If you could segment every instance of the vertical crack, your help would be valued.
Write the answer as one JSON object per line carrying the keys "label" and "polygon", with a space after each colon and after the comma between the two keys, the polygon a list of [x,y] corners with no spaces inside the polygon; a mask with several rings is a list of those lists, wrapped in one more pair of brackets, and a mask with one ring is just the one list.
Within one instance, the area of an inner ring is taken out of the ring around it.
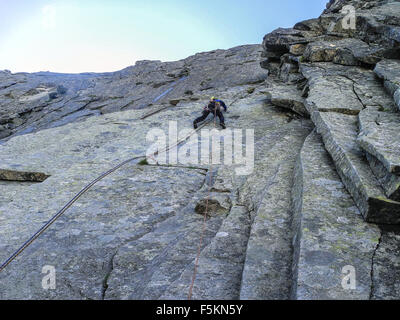
{"label": "vertical crack", "polygon": [[107,267],[106,274],[103,280],[102,287],[102,297],[101,295],[102,300],[106,300],[105,299],[106,292],[109,286],[108,285],[108,281],[114,268],[114,259],[118,251],[117,251],[112,255]]}
{"label": "vertical crack", "polygon": [[349,80],[352,82],[352,90],[355,96],[359,101],[361,105],[362,105],[365,110],[366,106],[360,96],[357,92],[356,88],[356,84],[355,80],[350,77],[346,75],[340,75],[340,76]]}
{"label": "vertical crack", "polygon": [[356,90],[355,84],[353,81],[353,91],[356,97],[359,101],[365,110],[366,106],[359,95]]}
{"label": "vertical crack", "polygon": [[371,280],[370,293],[369,300],[372,300],[374,296],[375,286],[374,276],[375,276],[374,272],[375,260],[377,252],[379,249],[383,239],[383,232],[384,231],[380,230],[380,236],[377,244],[374,250],[371,261],[371,273],[370,271]]}

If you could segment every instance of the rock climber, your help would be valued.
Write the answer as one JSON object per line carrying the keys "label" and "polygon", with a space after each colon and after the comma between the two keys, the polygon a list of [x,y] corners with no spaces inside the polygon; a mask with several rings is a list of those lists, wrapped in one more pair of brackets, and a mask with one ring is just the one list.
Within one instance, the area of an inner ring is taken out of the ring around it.
{"label": "rock climber", "polygon": [[226,113],[227,111],[227,107],[224,101],[217,99],[214,97],[212,97],[209,103],[204,109],[201,117],[197,118],[194,122],[193,124],[195,129],[199,128],[198,127],[198,123],[204,121],[209,115],[211,113],[219,117],[220,121],[220,124],[223,129],[226,129],[226,127],[223,114],[222,115],[221,107],[223,108]]}

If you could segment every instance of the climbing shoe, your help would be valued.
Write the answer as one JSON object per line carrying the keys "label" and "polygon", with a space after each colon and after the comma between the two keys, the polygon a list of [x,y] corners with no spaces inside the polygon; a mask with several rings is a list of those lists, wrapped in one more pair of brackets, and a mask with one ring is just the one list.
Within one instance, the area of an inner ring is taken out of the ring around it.
{"label": "climbing shoe", "polygon": [[195,122],[193,123],[194,129],[197,129],[198,127],[197,123]]}
{"label": "climbing shoe", "polygon": [[221,125],[222,129],[226,129],[226,125],[223,123],[219,124]]}

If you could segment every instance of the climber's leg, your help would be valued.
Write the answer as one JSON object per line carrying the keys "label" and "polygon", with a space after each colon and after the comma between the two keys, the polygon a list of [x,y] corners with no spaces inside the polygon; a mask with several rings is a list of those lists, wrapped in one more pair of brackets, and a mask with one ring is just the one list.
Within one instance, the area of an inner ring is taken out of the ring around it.
{"label": "climber's leg", "polygon": [[206,120],[206,119],[210,113],[210,111],[206,110],[204,110],[201,117],[200,117],[195,120],[193,124],[194,124],[194,128],[197,129],[197,125],[198,123],[203,121]]}
{"label": "climber's leg", "polygon": [[219,118],[220,120],[220,124],[223,129],[225,129],[226,128],[223,114],[220,110],[217,110],[216,114]]}

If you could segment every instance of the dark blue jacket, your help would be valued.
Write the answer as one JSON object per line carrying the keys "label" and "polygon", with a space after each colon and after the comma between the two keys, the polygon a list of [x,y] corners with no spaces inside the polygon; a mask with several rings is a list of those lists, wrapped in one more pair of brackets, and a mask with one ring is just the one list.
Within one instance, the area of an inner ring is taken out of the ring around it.
{"label": "dark blue jacket", "polygon": [[216,99],[215,101],[220,103],[220,105],[224,108],[225,112],[227,111],[227,107],[225,103],[224,102],[224,101]]}

